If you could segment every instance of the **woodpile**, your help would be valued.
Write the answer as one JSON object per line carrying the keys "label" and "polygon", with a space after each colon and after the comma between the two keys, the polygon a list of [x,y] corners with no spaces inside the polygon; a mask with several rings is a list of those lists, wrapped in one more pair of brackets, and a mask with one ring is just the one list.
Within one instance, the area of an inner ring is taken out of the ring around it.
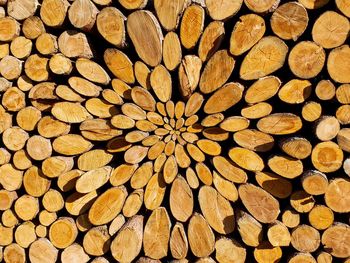
{"label": "woodpile", "polygon": [[350,56],[349,37],[350,0],[263,0],[0,0],[0,263],[32,263],[180,262],[265,263],[271,262],[310,263],[350,262]]}

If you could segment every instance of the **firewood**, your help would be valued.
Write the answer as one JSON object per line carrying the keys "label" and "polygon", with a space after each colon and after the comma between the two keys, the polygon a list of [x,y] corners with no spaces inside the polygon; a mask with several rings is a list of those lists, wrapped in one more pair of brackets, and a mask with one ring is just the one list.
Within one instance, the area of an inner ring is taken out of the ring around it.
{"label": "firewood", "polygon": [[329,80],[323,80],[319,81],[316,87],[315,92],[316,96],[321,100],[330,100],[335,96],[336,90],[336,89],[333,83]]}
{"label": "firewood", "polygon": [[20,247],[19,245],[15,243],[5,247],[3,254],[4,261],[7,262],[18,262],[23,263],[26,261],[26,257],[24,248]]}
{"label": "firewood", "polygon": [[268,242],[264,242],[254,249],[254,257],[257,262],[261,263],[273,261],[278,261],[281,259],[282,255],[282,251],[280,247],[276,246],[275,247],[273,246]]}
{"label": "firewood", "polygon": [[279,205],[278,201],[271,195],[267,192],[261,188],[250,184],[243,184],[239,187],[238,191],[244,205],[251,214],[259,221],[263,223],[270,223],[277,219],[280,212]]}
{"label": "firewood", "polygon": [[316,263],[316,259],[309,253],[304,253],[300,252],[295,254],[289,258],[288,262],[291,263],[299,263],[303,262]]}
{"label": "firewood", "polygon": [[337,7],[342,13],[348,17],[349,17],[349,13],[350,15],[349,10],[350,12],[349,8],[349,4],[346,1],[342,0],[336,0],[335,2]]}
{"label": "firewood", "polygon": [[[113,219],[109,227],[109,234],[112,236],[120,230],[123,225],[124,225],[126,221],[125,217],[121,214],[118,215],[118,216]],[[88,230],[87,228],[86,230]]]}
{"label": "firewood", "polygon": [[[183,15],[180,26],[180,36],[181,44],[187,49],[193,49],[199,40],[204,28],[205,10],[200,5],[194,4],[186,8]],[[194,24],[193,25],[192,21],[199,21]]]}
{"label": "firewood", "polygon": [[189,222],[188,229],[188,239],[191,250],[195,256],[200,257],[205,257],[212,253],[215,248],[215,237],[213,232],[207,221],[204,218],[204,217],[197,213],[194,213],[191,218]]}
{"label": "firewood", "polygon": [[[315,121],[321,117],[322,111],[322,105],[317,102],[313,101],[309,101],[303,105],[302,111],[302,115],[303,119],[309,122],[311,122]],[[338,116],[337,115],[337,119],[340,121],[339,119],[343,119],[342,117]]]}
{"label": "firewood", "polygon": [[289,245],[291,241],[291,236],[288,229],[283,223],[279,221],[274,221],[269,227],[267,233],[268,239],[271,245],[275,247],[285,246],[289,246]]}
{"label": "firewood", "polygon": [[32,222],[28,221],[27,221],[17,227],[15,232],[14,235],[16,243],[20,245],[20,246],[24,248],[28,248],[30,244],[34,242],[36,239],[35,226]]}
{"label": "firewood", "polygon": [[[129,219],[129,220],[118,233],[114,240],[112,241],[111,246],[111,252],[113,257],[117,260],[121,262],[130,262],[136,258],[140,251],[142,246],[143,234],[142,229],[143,231],[143,216],[136,216]],[[127,244],[127,248],[123,246]],[[128,253],[124,253],[128,251]]]}
{"label": "firewood", "polygon": [[248,8],[254,12],[260,13],[264,13],[269,11],[273,11],[278,5],[279,1],[274,0],[270,0],[259,3],[252,0],[244,0],[244,2],[247,6]]}
{"label": "firewood", "polygon": [[248,213],[241,210],[238,210],[236,214],[238,230],[243,242],[247,245],[250,246],[255,247],[259,245],[259,244],[262,240],[262,232],[263,234],[262,226],[257,220]]}
{"label": "firewood", "polygon": [[283,224],[287,226],[289,228],[293,228],[299,225],[300,221],[300,214],[296,211],[293,209],[286,209],[282,214],[282,220]]}
{"label": "firewood", "polygon": [[[118,215],[121,210],[126,198],[127,194],[125,187],[116,187],[108,190],[99,196],[94,202],[89,211],[89,220],[92,224],[97,225],[102,225],[107,223],[111,221]],[[110,209],[110,207],[113,208],[114,209]]]}
{"label": "firewood", "polygon": [[293,247],[297,250],[301,252],[313,252],[319,247],[320,243],[320,233],[314,228],[310,226],[306,225],[300,225],[292,231],[291,236],[291,243]]}
{"label": "firewood", "polygon": [[297,190],[299,191],[295,191],[291,196],[290,203],[291,205],[297,212],[302,213],[306,213],[310,211],[314,206],[315,205],[315,201],[314,197],[303,190]]}
{"label": "firewood", "polygon": [[[273,36],[269,36],[263,38],[252,48],[244,59],[240,68],[240,77],[246,80],[257,79],[265,76],[272,73],[282,67],[284,63],[288,49],[287,45],[281,40]],[[260,50],[264,50],[262,60],[268,64],[260,63],[256,63],[255,58],[260,51]]]}
{"label": "firewood", "polygon": [[86,253],[93,256],[99,256],[105,254],[110,249],[111,239],[110,235],[108,233],[107,228],[104,224],[103,226],[94,227],[89,230],[85,235],[83,241],[83,246]]}
{"label": "firewood", "polygon": [[328,180],[325,174],[322,173],[316,170],[313,170],[305,172],[301,180],[304,191],[312,195],[321,195],[325,193],[328,186]]}
{"label": "firewood", "polygon": [[333,225],[323,232],[321,241],[322,243],[325,247],[330,249],[330,253],[335,257],[340,258],[344,258],[349,257],[350,252],[349,245],[350,234],[350,230],[347,224],[339,223],[338,222]]}
{"label": "firewood", "polygon": [[11,43],[10,48],[11,52],[16,58],[20,59],[27,58],[30,54],[32,50],[32,41],[22,36],[18,37],[16,37]]}
{"label": "firewood", "polygon": [[[329,172],[333,172],[337,170],[341,167],[343,160],[343,152],[340,147],[336,144],[330,141],[328,142],[322,142],[317,144],[313,149],[311,157],[312,162],[315,168],[322,172],[328,173]],[[327,158],[322,158],[322,157],[326,157]]]}
{"label": "firewood", "polygon": [[88,262],[90,258],[84,251],[82,247],[78,244],[75,243],[65,248],[63,251],[61,255],[61,260],[63,263],[67,262],[84,262],[84,263]]}
{"label": "firewood", "polygon": [[287,40],[291,39],[295,41],[299,38],[299,36],[303,34],[306,29],[309,20],[307,11],[303,5],[299,3],[295,2],[290,2],[279,6],[272,15],[270,20],[272,29],[275,34],[281,38]]}
{"label": "firewood", "polygon": [[332,181],[331,181],[326,190],[325,197],[325,204],[335,212],[341,213],[345,213],[350,210],[350,208],[347,202],[348,197],[346,196],[343,197],[343,191],[347,191],[350,185],[350,181],[347,179],[337,178]]}
{"label": "firewood", "polygon": [[315,228],[319,230],[323,230],[326,229],[332,225],[334,220],[334,215],[331,209],[326,206],[320,205],[316,205],[310,212],[308,216],[310,224]]}
{"label": "firewood", "polygon": [[349,182],[350,162],[348,157],[350,136],[347,126],[350,122],[349,49],[346,42],[349,31],[349,4],[342,0],[255,1],[251,0],[153,0],[75,0],[0,0],[0,136],[0,259],[9,262],[107,262],[111,260],[123,262],[239,262],[251,261],[264,262],[326,262],[350,259],[348,243]]}

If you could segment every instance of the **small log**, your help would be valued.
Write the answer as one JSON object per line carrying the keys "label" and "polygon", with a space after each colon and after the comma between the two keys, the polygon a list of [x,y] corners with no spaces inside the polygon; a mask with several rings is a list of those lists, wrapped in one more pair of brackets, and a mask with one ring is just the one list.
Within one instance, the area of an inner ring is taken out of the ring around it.
{"label": "small log", "polygon": [[[204,25],[205,15],[205,11],[202,6],[195,4],[191,5],[185,9],[184,14],[183,14],[180,26],[180,36],[181,44],[187,49],[193,49],[196,45],[203,31]],[[199,21],[194,24],[193,25],[192,21]]]}
{"label": "small log", "polygon": [[[234,228],[234,212],[228,200],[223,197],[213,188],[209,186],[204,186],[200,189],[198,197],[201,210],[206,220],[213,229],[219,233],[223,234],[227,234],[233,232]],[[218,200],[215,202],[208,200]],[[213,213],[216,209],[218,211]],[[227,220],[231,220],[228,223]]]}
{"label": "small log", "polygon": [[23,177],[23,184],[26,191],[30,195],[35,197],[39,197],[45,194],[49,189],[51,184],[50,180],[47,179],[39,168],[35,166],[33,166],[26,170]]}
{"label": "small log", "polygon": [[[160,26],[157,20],[150,12],[146,11],[137,11],[128,16],[127,22],[127,31],[139,56],[144,62],[150,66],[155,67],[160,63],[162,56],[162,44],[163,36],[161,31]],[[146,31],[149,34],[141,34]],[[148,45],[144,45],[145,42]]]}
{"label": "small log", "polygon": [[[206,94],[210,93],[216,90],[224,84],[228,79],[234,68],[235,64],[235,59],[231,56],[227,50],[219,50],[213,54],[213,55],[209,60],[206,65],[203,71],[202,75],[200,79],[199,86],[201,91]],[[221,67],[217,67],[220,63]]]}
{"label": "small log", "polygon": [[73,244],[69,246],[64,249],[61,255],[61,259],[62,263],[70,263],[68,262],[76,263],[80,262],[85,263],[89,261],[90,257],[84,252],[83,247],[76,243]]}
{"label": "small log", "polygon": [[20,246],[24,248],[28,248],[36,239],[37,237],[35,231],[35,226],[32,222],[28,221],[23,223],[16,228],[15,235],[14,233],[16,243],[20,245]]}
{"label": "small log", "polygon": [[275,34],[281,38],[287,40],[291,40],[295,41],[303,34],[307,27],[309,19],[308,14],[304,6],[297,2],[290,2],[279,6],[272,15],[270,20],[272,29]]}
{"label": "small log", "polygon": [[73,2],[68,11],[68,17],[71,24],[75,27],[84,31],[90,31],[92,27],[93,27],[95,23],[98,10],[94,4],[89,0],[78,0]]}
{"label": "small log", "polygon": [[301,252],[312,252],[316,251],[320,244],[320,233],[314,228],[310,226],[306,225],[300,225],[292,231],[291,236],[291,243],[293,247],[297,250]]}
{"label": "small log", "polygon": [[293,209],[286,209],[282,214],[282,220],[283,224],[287,226],[289,228],[293,228],[299,225],[300,223],[300,214],[296,211]]}
{"label": "small log", "polygon": [[[241,65],[239,73],[241,79],[248,80],[257,79],[263,77],[272,73],[282,67],[285,61],[286,56],[288,51],[288,47],[283,41],[276,37],[272,36],[268,36],[263,38],[252,48],[244,59]],[[258,55],[256,54],[262,51],[259,50],[263,50],[263,57],[260,59],[267,62],[265,63],[257,63],[253,58]]]}
{"label": "small log", "polygon": [[311,211],[315,204],[315,200],[313,196],[302,190],[297,190],[299,191],[295,191],[291,196],[290,201],[291,206],[298,212],[301,213],[307,213]]}
{"label": "small log", "polygon": [[45,209],[50,212],[57,212],[62,209],[64,208],[64,200],[60,192],[56,190],[52,189],[51,189],[45,193],[42,199],[42,204]]}
{"label": "small log", "polygon": [[26,262],[26,256],[24,248],[23,248],[17,244],[13,243],[5,247],[4,251],[3,252],[3,258],[5,262],[15,262],[22,263]]}
{"label": "small log", "polygon": [[310,142],[306,139],[301,137],[292,137],[281,140],[279,144],[280,148],[287,154],[292,157],[298,159],[304,159],[311,155],[312,150],[312,146]]}
{"label": "small log", "polygon": [[348,225],[343,223],[336,223],[330,227],[323,232],[322,237],[322,243],[325,247],[329,249],[331,255],[338,258],[346,258],[350,256],[350,246],[349,248],[350,240],[350,229]]}
{"label": "small log", "polygon": [[94,225],[103,225],[113,220],[121,211],[127,196],[127,192],[124,186],[117,187],[111,188],[106,191],[97,198],[92,205],[89,211],[89,221]]}
{"label": "small log", "polygon": [[39,214],[39,221],[42,225],[47,226],[51,225],[57,219],[57,215],[56,213],[52,213],[45,210],[42,210]]}
{"label": "small log", "polygon": [[226,263],[231,262],[243,263],[246,259],[246,249],[241,246],[236,240],[222,237],[216,241],[215,246],[216,253],[215,258],[220,262]]}
{"label": "small log", "polygon": [[292,79],[284,85],[281,88],[278,93],[279,98],[283,101],[290,104],[298,104],[302,103],[306,100],[307,100],[310,95],[312,90],[311,83],[307,80]]}
{"label": "small log", "polygon": [[233,162],[237,164],[240,167],[249,171],[262,171],[264,167],[264,165],[263,161],[259,155],[253,151],[243,148],[239,147],[235,147],[229,150],[229,156]]}
{"label": "small log", "polygon": [[52,147],[50,141],[50,140],[38,135],[36,135],[31,137],[27,140],[26,149],[27,152],[30,157],[35,160],[43,160],[51,156],[52,152]]}
{"label": "small log", "polygon": [[0,167],[0,182],[5,190],[12,191],[19,189],[22,183],[23,175],[23,171],[18,170],[11,164],[5,164],[1,166]]}
{"label": "small log", "polygon": [[336,89],[333,83],[329,80],[323,80],[319,81],[315,89],[315,93],[317,97],[321,100],[330,100],[334,97],[336,93]]}
{"label": "small log", "polygon": [[340,125],[337,119],[333,116],[321,116],[321,117],[318,121],[315,127],[315,133],[318,139],[322,141],[328,141],[336,137],[340,130]]}
{"label": "small log", "polygon": [[277,155],[270,157],[268,160],[268,165],[271,170],[281,176],[287,178],[292,179],[297,177],[301,175],[303,171],[303,165],[302,161],[285,156],[281,155]]}
{"label": "small log", "polygon": [[[344,45],[337,48],[333,49],[332,50],[329,54],[327,62],[327,69],[330,76],[334,81],[341,83],[348,83],[350,80],[347,74],[350,72],[350,67],[347,66],[343,64],[343,61],[347,60],[350,56],[350,49],[348,45]],[[340,66],[340,65],[344,65],[345,66]]]}
{"label": "small log", "polygon": [[[153,211],[147,222],[145,226],[144,233],[143,244],[145,255],[155,259],[159,259],[165,257],[167,254],[168,248],[168,244],[170,237],[170,232],[171,224],[170,219],[164,207],[159,207]],[[158,236],[160,238],[154,239],[154,235]]]}
{"label": "small log", "polygon": [[262,226],[257,220],[248,213],[241,210],[237,210],[239,211],[236,211],[236,218],[238,229],[238,231],[241,237],[243,242],[247,245],[253,247],[257,247],[260,243],[262,240],[263,231]]}
{"label": "small log", "polygon": [[291,236],[287,227],[283,223],[279,221],[274,221],[269,227],[267,233],[268,239],[271,245],[275,247],[285,246],[289,246],[291,241]]}
{"label": "small log", "polygon": [[182,222],[186,222],[190,217],[193,211],[194,201],[192,192],[189,186],[184,178],[180,176],[179,176],[173,181],[170,193],[170,207],[172,215],[179,221]]}
{"label": "small log", "polygon": [[254,12],[259,13],[271,12],[275,10],[277,7],[279,3],[279,1],[277,0],[270,0],[262,2],[256,2],[253,0],[244,0],[244,2],[249,9]]}
{"label": "small log", "polygon": [[311,157],[312,162],[315,168],[320,171],[326,173],[333,172],[341,168],[341,167],[343,160],[343,152],[338,145],[330,141],[328,142],[322,142],[317,144],[313,149]]}
{"label": "small log", "polygon": [[24,21],[22,25],[22,31],[25,37],[32,40],[35,39],[43,33],[45,33],[45,29],[44,25],[42,21],[39,17],[35,16],[31,16],[24,20]]}
{"label": "small log", "polygon": [[46,25],[50,27],[60,27],[63,23],[65,19],[68,8],[70,5],[68,1],[64,0],[43,0],[40,10],[40,17],[45,24]]}
{"label": "small log", "polygon": [[280,212],[279,205],[278,201],[270,194],[261,188],[250,184],[242,184],[238,189],[240,198],[241,198],[243,204],[252,215],[259,221],[263,223],[270,223],[277,219]]}
{"label": "small log", "polygon": [[180,223],[176,223],[171,233],[170,240],[170,244],[169,242],[171,252],[173,257],[177,259],[184,260],[186,259],[184,259],[188,252],[188,242],[184,228],[182,224]]}
{"label": "small log", "polygon": [[322,205],[317,205],[312,209],[308,215],[308,218],[311,225],[318,230],[324,230],[331,226],[333,224],[334,220],[334,215],[331,209],[326,206]]}
{"label": "small log", "polygon": [[[111,251],[113,258],[121,262],[132,262],[137,256],[140,253],[142,245],[143,234],[142,229],[143,231],[143,216],[134,216],[123,226],[111,244]],[[123,247],[126,245],[127,243],[127,247]]]}
{"label": "small log", "polygon": [[259,120],[257,124],[257,128],[261,131],[267,133],[275,135],[283,135],[295,133],[296,131],[300,130],[302,126],[302,122],[299,116],[292,114],[278,113],[274,113]]}
{"label": "small log", "polygon": [[7,17],[4,17],[0,18],[0,41],[9,42],[19,36],[20,30],[20,26],[19,24],[14,18],[5,16]]}
{"label": "small log", "polygon": [[215,237],[213,232],[208,223],[203,216],[197,213],[194,213],[189,221],[188,230],[187,234],[190,248],[193,254],[198,257],[205,257],[209,255],[214,251],[215,247]]}
{"label": "small log", "polygon": [[[233,106],[240,101],[243,95],[243,92],[244,88],[241,84],[232,82],[234,83],[228,83],[226,84],[222,87],[216,90],[209,98],[204,106],[204,111],[208,114],[210,114],[222,112],[228,109]],[[220,104],[218,104],[218,101],[220,101]],[[247,116],[242,116],[245,117]]]}
{"label": "small log", "polygon": [[[320,103],[313,101],[309,101],[304,104],[302,110],[302,115],[303,119],[309,122],[313,122],[320,118],[322,113],[322,107]],[[339,121],[338,115],[337,118]]]}
{"label": "small log", "polygon": [[350,210],[350,206],[348,202],[349,197],[348,196],[344,196],[344,191],[346,192],[350,186],[350,181],[347,179],[339,178],[335,178],[337,179],[332,180],[328,186],[326,190],[325,197],[325,204],[335,212],[342,213],[346,213]]}
{"label": "small log", "polygon": [[27,58],[30,54],[32,50],[32,41],[22,36],[18,37],[17,37],[11,42],[10,49],[11,52],[16,58],[21,59]]}
{"label": "small log", "polygon": [[39,210],[39,202],[37,198],[27,195],[23,195],[17,199],[14,205],[14,209],[16,213],[19,218],[25,221],[32,220],[38,214]]}
{"label": "small log", "polygon": [[58,251],[51,243],[48,239],[44,238],[39,238],[41,239],[38,239],[32,243],[29,249],[29,258],[31,262],[35,263],[39,263],[45,261],[52,262],[56,262],[56,261],[58,257]]}
{"label": "small log", "polygon": [[324,263],[331,263],[333,259],[331,254],[327,252],[323,251],[319,252],[321,253],[318,253],[316,260],[317,258],[317,262]]}
{"label": "small log", "polygon": [[58,40],[58,44],[60,52],[64,55],[69,58],[74,58],[79,57],[88,58],[88,59],[93,57],[93,53],[91,47],[85,34],[80,32],[74,31],[65,31],[59,36]]}
{"label": "small log", "polygon": [[[313,40],[324,48],[334,48],[342,45],[345,41],[348,33],[350,29],[350,24],[347,18],[335,12],[331,11],[326,11],[320,15],[320,16],[315,22],[313,26],[312,33]],[[334,25],[339,26],[340,27],[334,31]]]}
{"label": "small log", "polygon": [[39,52],[40,54],[45,55],[51,55],[55,53],[57,53],[58,50],[57,37],[51,34],[45,33],[41,34],[36,40],[36,48]]}
{"label": "small log", "polygon": [[92,256],[99,256],[103,255],[109,251],[110,250],[111,238],[109,234],[108,233],[107,227],[108,226],[104,225],[103,226],[99,226],[91,228],[84,236],[83,242],[83,246],[86,253]]}
{"label": "small log", "polygon": [[293,47],[289,54],[288,61],[289,66],[294,75],[300,78],[310,79],[318,75],[322,69],[324,65],[325,61],[325,52],[323,48],[314,42],[310,41],[302,41]]}
{"label": "small log", "polygon": [[242,108],[241,113],[242,116],[249,119],[259,119],[264,117],[268,115],[272,112],[272,106],[268,103],[264,102],[260,102],[262,103],[259,103]]}
{"label": "small log", "polygon": [[125,217],[121,214],[119,214],[111,223],[109,227],[109,234],[112,236],[118,232],[125,223],[126,221]]}
{"label": "small log", "polygon": [[[56,54],[55,54],[50,58],[49,63],[49,67],[52,72],[59,75],[69,75],[71,72],[73,68],[72,63],[69,59],[62,54],[60,53]],[[55,91],[58,93],[58,90]]]}
{"label": "small log", "polygon": [[124,15],[116,8],[112,7],[105,7],[98,13],[96,21],[97,30],[102,36],[105,40],[114,45],[118,47],[123,47],[126,45],[125,40],[126,36],[126,32],[124,22],[126,19]]}
{"label": "small log", "polygon": [[328,180],[325,174],[322,173],[316,170],[305,171],[301,180],[302,182],[302,186],[305,192],[312,195],[321,195],[325,193],[328,186]]}
{"label": "small log", "polygon": [[266,241],[262,243],[259,246],[254,249],[254,256],[255,260],[259,263],[271,262],[271,260],[274,262],[279,261],[282,257],[282,252],[281,248],[277,246],[277,247],[272,246],[269,242]]}
{"label": "small log", "polygon": [[337,7],[342,13],[348,17],[350,16],[350,6],[346,1],[342,0],[336,0],[335,2]]}
{"label": "small log", "polygon": [[125,201],[122,211],[124,216],[129,217],[131,217],[137,214],[141,208],[141,207],[143,203],[143,199],[144,193],[143,189],[137,189],[131,193],[127,198]]}
{"label": "small log", "polygon": [[47,236],[47,227],[42,225],[37,225],[35,228],[35,232],[37,236],[37,237],[42,238],[43,238]]}
{"label": "small log", "polygon": [[43,81],[47,81],[49,76],[48,67],[48,63],[49,59],[39,55],[35,54],[30,56],[29,56],[24,65],[24,70],[26,74],[31,80],[39,82]]}

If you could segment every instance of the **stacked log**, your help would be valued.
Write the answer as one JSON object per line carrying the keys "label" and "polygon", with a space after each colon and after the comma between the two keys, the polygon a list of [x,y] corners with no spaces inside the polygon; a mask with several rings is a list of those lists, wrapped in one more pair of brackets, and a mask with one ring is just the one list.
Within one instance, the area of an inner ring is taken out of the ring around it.
{"label": "stacked log", "polygon": [[13,263],[28,262],[201,262],[350,262],[350,128],[350,49],[347,45],[350,27],[350,1],[344,0],[254,1],[250,0],[0,0],[0,262]]}

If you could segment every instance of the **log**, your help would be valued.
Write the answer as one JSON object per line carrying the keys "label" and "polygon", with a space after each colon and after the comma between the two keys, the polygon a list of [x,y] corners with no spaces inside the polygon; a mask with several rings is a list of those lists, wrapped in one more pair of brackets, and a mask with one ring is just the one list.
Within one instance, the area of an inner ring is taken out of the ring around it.
{"label": "log", "polygon": [[254,1],[250,0],[117,0],[0,0],[0,261],[11,262],[155,262],[167,261],[176,263],[197,262],[316,262],[349,261],[349,214],[350,136],[350,77],[348,36],[350,29],[350,4],[343,0]]}

